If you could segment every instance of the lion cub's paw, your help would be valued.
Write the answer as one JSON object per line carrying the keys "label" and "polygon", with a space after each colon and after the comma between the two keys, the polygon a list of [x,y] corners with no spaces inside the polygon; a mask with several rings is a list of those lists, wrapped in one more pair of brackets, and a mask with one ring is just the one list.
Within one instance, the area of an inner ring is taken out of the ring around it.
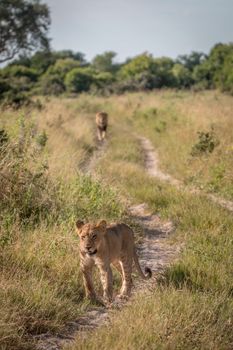
{"label": "lion cub's paw", "polygon": [[120,294],[116,295],[116,300],[123,301],[124,301],[128,300],[129,296],[125,294]]}

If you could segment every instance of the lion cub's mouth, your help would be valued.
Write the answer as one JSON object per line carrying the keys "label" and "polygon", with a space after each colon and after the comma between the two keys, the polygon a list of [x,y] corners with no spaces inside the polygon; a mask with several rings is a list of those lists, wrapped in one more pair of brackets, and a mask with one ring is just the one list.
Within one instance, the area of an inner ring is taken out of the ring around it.
{"label": "lion cub's mouth", "polygon": [[96,249],[92,252],[88,251],[87,254],[91,256],[96,254],[97,253],[97,249]]}

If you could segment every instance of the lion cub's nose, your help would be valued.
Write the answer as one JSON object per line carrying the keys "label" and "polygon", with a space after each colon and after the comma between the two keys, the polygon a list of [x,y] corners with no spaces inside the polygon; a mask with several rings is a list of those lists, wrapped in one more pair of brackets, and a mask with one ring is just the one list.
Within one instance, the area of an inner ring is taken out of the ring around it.
{"label": "lion cub's nose", "polygon": [[86,249],[89,251],[91,248],[91,246],[86,246]]}

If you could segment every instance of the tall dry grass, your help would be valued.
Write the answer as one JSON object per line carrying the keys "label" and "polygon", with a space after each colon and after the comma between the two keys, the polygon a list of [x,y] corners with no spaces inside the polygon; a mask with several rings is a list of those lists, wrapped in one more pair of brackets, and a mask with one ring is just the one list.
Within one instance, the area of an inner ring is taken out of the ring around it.
{"label": "tall dry grass", "polygon": [[[151,210],[164,218],[172,219],[177,228],[175,234],[171,237],[174,242],[183,246],[183,251],[178,261],[165,271],[157,286],[151,293],[136,296],[132,304],[119,314],[113,316],[110,326],[104,327],[85,339],[78,337],[75,343],[68,349],[125,349],[231,349],[233,345],[232,330],[232,304],[233,272],[232,268],[233,252],[232,238],[233,226],[232,215],[200,194],[196,195],[178,190],[172,186],[151,178],[144,171],[144,157],[137,138],[138,134],[148,136],[157,147],[161,157],[161,167],[180,178],[186,179],[187,172],[196,169],[198,162],[206,162],[207,167],[211,167],[219,156],[216,148],[212,154],[207,154],[202,158],[192,160],[190,153],[196,140],[196,131],[211,125],[211,115],[215,116],[219,126],[215,128],[218,137],[223,136],[219,130],[224,129],[228,134],[222,143],[220,139],[219,151],[231,145],[231,137],[230,130],[231,120],[228,114],[219,122],[215,102],[209,107],[210,101],[215,101],[214,95],[210,92],[203,96],[184,93],[163,92],[154,94],[133,94],[107,99],[112,101],[111,128],[107,151],[98,164],[97,170],[99,178],[116,187],[123,197],[127,196],[132,202],[139,203],[144,202],[148,204]],[[191,109],[191,101],[203,107],[203,111],[213,108],[211,112],[196,121]],[[187,119],[180,108],[184,105],[189,109],[190,115]],[[232,189],[231,181],[224,179],[226,188]],[[232,104],[227,96],[217,95],[227,103]],[[224,166],[230,171],[230,161],[228,157]],[[207,181],[201,173],[198,181]],[[186,162],[190,162],[190,169],[186,169]],[[219,194],[225,191],[215,189]],[[165,152],[164,159],[161,152]]]}
{"label": "tall dry grass", "polygon": [[[101,217],[110,220],[119,219],[125,216],[124,206],[120,204],[116,192],[108,188],[77,171],[79,163],[86,151],[82,142],[78,143],[80,147],[77,164],[73,164],[73,160],[68,158],[66,168],[56,142],[56,135],[62,135],[59,141],[63,144],[64,152],[62,156],[66,157],[76,150],[77,144],[70,142],[71,136],[65,134],[60,125],[46,128],[41,121],[36,119],[38,111],[20,111],[18,115],[12,111],[7,111],[2,118],[2,124],[8,136],[0,148],[0,271],[0,321],[0,339],[1,349],[35,349],[35,341],[32,336],[41,333],[62,331],[68,321],[76,318],[83,313],[89,303],[84,298],[82,283],[82,279],[79,268],[78,239],[73,226],[78,217],[87,220],[96,220]],[[51,116],[52,123],[57,117],[53,103],[50,111],[42,111]],[[59,158],[55,167],[49,166],[59,154]],[[71,117],[70,131],[75,134],[74,124]],[[11,122],[3,120],[7,115],[12,114]],[[85,126],[79,133],[86,139]],[[69,107],[64,107],[64,111],[69,111]],[[91,140],[94,138],[90,130]]]}
{"label": "tall dry grass", "polygon": [[[9,135],[10,143],[1,154],[1,182],[1,237],[0,251],[1,273],[0,317],[1,321],[0,342],[4,349],[24,349],[35,348],[31,335],[46,331],[55,332],[64,328],[66,322],[79,316],[88,305],[84,299],[80,272],[78,266],[78,241],[73,231],[73,224],[78,216],[91,221],[102,217],[111,220],[125,219],[125,208],[122,202],[146,202],[154,213],[173,220],[177,229],[171,240],[185,247],[179,261],[169,268],[150,296],[138,295],[132,304],[114,318],[110,328],[104,328],[86,340],[78,339],[73,349],[141,348],[156,349],[231,349],[233,345],[232,332],[232,292],[233,288],[232,271],[232,239],[233,223],[231,214],[201,196],[185,193],[151,178],[145,174],[143,153],[137,138],[138,134],[149,137],[158,151],[162,168],[178,178],[232,199],[232,159],[231,155],[232,137],[231,98],[215,92],[197,94],[182,92],[165,91],[159,92],[127,94],[123,96],[97,97],[83,95],[75,99],[51,99],[42,103],[44,107],[41,111],[24,109],[17,112],[8,110],[1,114],[1,125]],[[80,174],[79,170],[96,149],[94,117],[98,110],[106,110],[110,117],[106,151],[96,165],[97,181]],[[212,124],[220,143],[211,154],[204,154],[197,157],[191,157],[192,146],[198,142],[196,131],[208,131]],[[19,142],[24,135],[24,142]]]}

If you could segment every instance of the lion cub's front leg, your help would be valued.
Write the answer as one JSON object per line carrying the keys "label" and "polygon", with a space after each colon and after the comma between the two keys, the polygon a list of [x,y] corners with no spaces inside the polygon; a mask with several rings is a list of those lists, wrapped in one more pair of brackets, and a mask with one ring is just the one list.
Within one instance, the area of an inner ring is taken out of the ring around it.
{"label": "lion cub's front leg", "polygon": [[102,141],[102,132],[97,126],[97,137],[99,141]]}
{"label": "lion cub's front leg", "polygon": [[101,280],[103,288],[103,297],[107,302],[111,302],[112,301],[113,291],[113,284],[112,275],[112,271],[110,267],[110,264],[99,264],[97,265],[98,267],[100,272]]}
{"label": "lion cub's front leg", "polygon": [[86,297],[92,299],[92,300],[96,300],[96,295],[94,289],[92,278],[92,275],[93,265],[89,265],[91,264],[87,265],[83,265],[82,268],[83,278],[85,290]]}

